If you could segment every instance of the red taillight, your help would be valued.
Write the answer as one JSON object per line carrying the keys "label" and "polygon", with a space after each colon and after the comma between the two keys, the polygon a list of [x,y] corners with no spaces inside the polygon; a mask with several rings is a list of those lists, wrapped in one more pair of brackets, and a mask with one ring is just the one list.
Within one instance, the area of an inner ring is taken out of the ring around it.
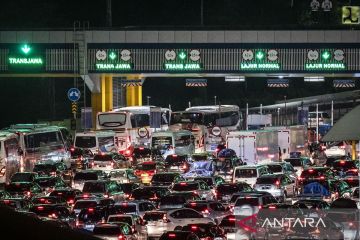
{"label": "red taillight", "polygon": [[175,238],[176,236],[177,235],[173,233],[169,233],[168,236],[170,238]]}
{"label": "red taillight", "polygon": [[129,203],[125,202],[121,204],[123,205],[121,206],[127,207],[129,205],[127,204]]}
{"label": "red taillight", "polygon": [[110,197],[109,194],[104,194],[104,198],[109,198]]}
{"label": "red taillight", "polygon": [[171,144],[169,147],[170,150],[174,149],[174,148]]}
{"label": "red taillight", "polygon": [[347,147],[343,145],[339,147],[341,148],[339,149],[345,149]]}
{"label": "red taillight", "polygon": [[10,202],[10,200],[4,200],[2,201],[6,204],[9,204]]}
{"label": "red taillight", "polygon": [[280,181],[278,179],[275,183],[276,186],[279,186],[280,185]]}
{"label": "red taillight", "polygon": [[114,162],[111,162],[111,167],[114,167]]}
{"label": "red taillight", "polygon": [[262,209],[262,205],[259,205],[258,208],[261,209]]}
{"label": "red taillight", "polygon": [[198,204],[194,202],[191,202],[190,205],[192,206],[196,206]]}
{"label": "red taillight", "polygon": [[43,206],[38,206],[37,209],[41,211],[45,209],[44,208]]}
{"label": "red taillight", "polygon": [[139,150],[144,150],[144,147],[140,147]]}
{"label": "red taillight", "polygon": [[218,152],[221,150],[218,148],[216,148],[215,151]]}
{"label": "red taillight", "polygon": [[276,209],[276,206],[269,206],[269,209]]}
{"label": "red taillight", "polygon": [[118,240],[126,240],[126,237],[125,236],[121,234],[121,235],[118,236]]}
{"label": "red taillight", "polygon": [[125,199],[126,198],[129,198],[131,196],[128,194],[124,194]]}
{"label": "red taillight", "polygon": [[103,156],[106,154],[103,152],[101,152],[100,155]]}
{"label": "red taillight", "polygon": [[88,211],[89,212],[91,213],[94,212],[94,208],[89,208]]}
{"label": "red taillight", "polygon": [[26,191],[25,194],[26,196],[30,196],[31,194],[31,192],[30,191]]}
{"label": "red taillight", "polygon": [[177,154],[173,154],[172,157],[177,157],[178,155]]}
{"label": "red taillight", "polygon": [[163,222],[165,223],[169,223],[170,221],[166,216],[165,214],[163,217]]}
{"label": "red taillight", "polygon": [[315,172],[314,171],[314,169],[309,169],[308,171],[311,173]]}
{"label": "red taillight", "polygon": [[209,210],[207,209],[206,209],[201,212],[204,214],[209,214]]}
{"label": "red taillight", "polygon": [[340,164],[343,165],[345,164],[345,161],[344,160],[340,160]]}
{"label": "red taillight", "polygon": [[71,152],[74,152],[75,150],[74,146],[73,148],[72,146],[70,149]]}
{"label": "red taillight", "polygon": [[87,194],[83,194],[83,198],[89,198],[89,195]]}
{"label": "red taillight", "polygon": [[181,182],[180,185],[182,186],[186,186],[188,184],[185,182]]}
{"label": "red taillight", "polygon": [[190,227],[192,228],[191,229],[193,230],[197,230],[198,228],[198,226],[194,225]]}
{"label": "red taillight", "polygon": [[39,201],[41,202],[45,202],[45,199],[44,198],[40,198]]}
{"label": "red taillight", "polygon": [[324,176],[320,176],[320,179],[323,180],[326,178]]}
{"label": "red taillight", "polygon": [[69,204],[74,204],[74,200],[72,199],[71,199],[66,202]]}
{"label": "red taillight", "polygon": [[267,147],[258,147],[257,150],[260,151],[267,151],[270,149]]}
{"label": "red taillight", "polygon": [[235,222],[236,220],[236,218],[235,217],[231,217],[227,220],[230,222]]}

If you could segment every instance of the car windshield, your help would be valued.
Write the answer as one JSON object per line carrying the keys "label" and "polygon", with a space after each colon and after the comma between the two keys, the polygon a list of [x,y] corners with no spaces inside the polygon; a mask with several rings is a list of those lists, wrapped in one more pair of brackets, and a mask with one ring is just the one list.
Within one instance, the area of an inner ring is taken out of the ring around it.
{"label": "car windshield", "polygon": [[172,190],[175,191],[191,191],[198,190],[199,184],[197,183],[188,183],[182,182],[184,183],[178,183],[173,186]]}
{"label": "car windshield", "polygon": [[8,185],[5,185],[5,190],[10,193],[17,192],[22,192],[29,191],[31,189],[32,185],[31,183],[12,183]]}
{"label": "car windshield", "polygon": [[217,189],[218,192],[224,194],[230,194],[241,191],[241,189],[238,185],[232,184],[222,184],[218,186]]}
{"label": "car windshield", "polygon": [[276,165],[271,164],[267,165],[267,166],[272,173],[281,173],[282,171],[282,166],[280,165]]}
{"label": "car windshield", "polygon": [[355,165],[354,161],[349,161],[341,160],[339,161],[335,161],[333,165],[334,169],[356,169],[356,165]]}
{"label": "car windshield", "polygon": [[105,127],[119,127],[125,125],[126,121],[126,114],[124,113],[104,113],[98,115],[98,122],[100,126]]}
{"label": "car windshield", "polygon": [[148,199],[154,197],[155,193],[155,191],[153,191],[146,189],[137,189],[132,192],[132,197],[135,199]]}
{"label": "car windshield", "polygon": [[129,224],[130,226],[134,224],[132,224],[132,220],[131,216],[111,216],[108,218],[108,222],[123,222]]}
{"label": "car windshield", "polygon": [[86,172],[88,173],[82,172],[77,172],[74,177],[74,180],[77,181],[81,181],[94,180],[98,180],[98,176],[97,173],[93,172]]}
{"label": "car windshield", "polygon": [[77,201],[74,206],[74,209],[78,209],[91,208],[95,208],[97,206],[97,202],[95,201]]}
{"label": "car windshield", "polygon": [[56,165],[52,164],[37,164],[36,166],[35,164],[33,171],[36,172],[55,172],[57,170]]}
{"label": "car windshield", "polygon": [[192,159],[195,161],[207,161],[208,160],[208,156],[206,155],[192,155]]}
{"label": "car windshield", "polygon": [[255,197],[241,197],[237,199],[235,203],[235,206],[240,206],[244,205],[257,206],[259,205],[259,199]]}
{"label": "car windshield", "polygon": [[104,193],[105,191],[105,184],[102,182],[85,182],[83,189],[83,192],[90,193]]}
{"label": "car windshield", "polygon": [[126,193],[131,193],[131,191],[135,188],[133,187],[137,185],[135,185],[132,183],[121,183],[123,184],[119,184],[119,185],[125,194]]}
{"label": "car windshield", "polygon": [[136,205],[134,204],[129,204],[126,203],[122,204],[118,204],[114,206],[115,208],[118,212],[127,213],[132,213],[137,212],[136,209]]}
{"label": "car windshield", "polygon": [[68,198],[72,198],[75,197],[76,193],[75,195],[75,192],[71,191],[66,191],[54,190],[56,191],[52,191],[49,196],[58,196],[68,199]]}
{"label": "car windshield", "polygon": [[256,183],[257,184],[275,184],[276,182],[277,180],[278,182],[278,178],[272,177],[260,177],[262,178],[257,178]]}
{"label": "car windshield", "polygon": [[175,178],[176,175],[172,174],[155,174],[152,179],[151,181],[154,182],[154,181],[157,182],[173,182]]}
{"label": "car windshield", "polygon": [[149,222],[150,221],[156,221],[163,220],[164,214],[165,213],[159,212],[149,212],[145,213],[145,214],[143,218],[144,220]]}
{"label": "car windshield", "polygon": [[32,133],[28,135],[25,135],[24,141],[25,140],[26,151],[29,153],[40,152],[47,152],[57,150],[63,150],[64,148],[64,144],[60,131],[56,130],[56,131],[33,133]]}
{"label": "car windshield", "polygon": [[137,170],[141,170],[145,171],[154,170],[156,169],[156,164],[154,163],[145,163],[141,164],[138,164],[136,167]]}
{"label": "car windshield", "polygon": [[96,226],[95,227],[93,231],[93,234],[98,235],[107,235],[111,236],[116,235],[116,236],[122,234],[122,231],[120,226],[115,226],[107,227],[109,226],[104,227],[100,227]]}
{"label": "car windshield", "polygon": [[58,179],[51,177],[49,178],[37,178],[35,181],[38,185],[44,188],[47,187],[53,187],[59,184],[58,181]]}
{"label": "car windshield", "polygon": [[29,173],[15,173],[11,178],[11,182],[31,182],[33,178],[33,174]]}
{"label": "car windshield", "polygon": [[186,202],[186,198],[184,196],[178,195],[168,195],[170,196],[165,196],[161,198],[160,203],[162,205],[175,205],[184,204]]}
{"label": "car windshield", "polygon": [[359,188],[356,188],[353,193],[353,197],[356,198],[360,198],[360,193]]}
{"label": "car windshield", "polygon": [[168,164],[179,164],[185,162],[186,162],[186,158],[185,156],[173,155],[168,155],[165,160],[165,163]]}
{"label": "car windshield", "polygon": [[195,210],[201,212],[206,210],[207,208],[208,210],[207,204],[195,203],[189,203],[185,205],[185,207],[194,209]]}
{"label": "car windshield", "polygon": [[285,161],[290,163],[293,167],[300,167],[304,166],[302,164],[302,162],[300,158],[293,158],[289,159],[285,159]]}
{"label": "car windshield", "polygon": [[76,136],[75,141],[75,147],[80,148],[92,148],[96,147],[96,137],[94,136]]}
{"label": "car windshield", "polygon": [[175,124],[192,123],[203,124],[203,114],[201,113],[183,112],[173,112],[171,115],[171,124]]}
{"label": "car windshield", "polygon": [[235,177],[238,178],[252,178],[257,177],[257,173],[256,169],[236,169],[235,173]]}

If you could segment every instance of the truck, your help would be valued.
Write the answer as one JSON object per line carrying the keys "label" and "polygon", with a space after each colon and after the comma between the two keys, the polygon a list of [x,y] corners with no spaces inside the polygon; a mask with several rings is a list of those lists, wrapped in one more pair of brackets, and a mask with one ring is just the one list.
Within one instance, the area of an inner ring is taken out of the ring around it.
{"label": "truck", "polygon": [[285,126],[267,127],[264,129],[272,131],[277,131],[278,137],[278,144],[280,148],[281,152],[281,159],[285,159],[290,157],[290,154],[296,152],[300,152],[302,156],[303,155],[307,155],[307,127],[304,125],[296,125],[292,126]]}
{"label": "truck", "polygon": [[278,136],[278,132],[274,130],[249,130],[245,131],[238,131],[230,132],[226,137],[226,147],[232,149],[236,152],[237,156],[241,158],[244,163],[245,161],[247,165],[253,165],[266,162],[279,161],[279,151]]}
{"label": "truck", "polygon": [[247,123],[248,129],[254,130],[259,129],[263,129],[261,128],[267,127],[272,125],[272,115],[270,114],[249,114],[247,117]]}

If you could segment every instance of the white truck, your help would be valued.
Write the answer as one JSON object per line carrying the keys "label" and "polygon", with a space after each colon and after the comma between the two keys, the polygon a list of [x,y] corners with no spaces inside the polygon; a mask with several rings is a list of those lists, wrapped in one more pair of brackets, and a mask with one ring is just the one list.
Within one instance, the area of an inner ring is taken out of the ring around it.
{"label": "white truck", "polygon": [[248,129],[261,129],[272,125],[272,115],[270,114],[249,114],[247,117],[247,123]]}
{"label": "white truck", "polygon": [[290,153],[295,152],[300,152],[302,156],[303,155],[307,155],[307,130],[306,126],[302,125],[297,125],[293,126],[284,126],[270,127],[266,127],[265,130],[276,131],[277,131],[278,137],[278,144],[281,150],[281,159],[285,159],[290,157]]}
{"label": "white truck", "polygon": [[226,140],[227,148],[233,149],[240,158],[249,165],[254,165],[260,163],[272,161],[279,161],[279,154],[278,135],[277,131],[271,130],[251,130],[249,131],[237,131],[231,132],[227,135]]}

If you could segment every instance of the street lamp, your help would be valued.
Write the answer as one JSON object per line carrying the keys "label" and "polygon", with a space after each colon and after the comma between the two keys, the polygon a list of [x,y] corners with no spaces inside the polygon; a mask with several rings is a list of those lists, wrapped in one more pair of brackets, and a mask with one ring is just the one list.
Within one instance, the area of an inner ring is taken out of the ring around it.
{"label": "street lamp", "polygon": [[147,98],[147,105],[148,107],[150,102],[149,101],[151,97],[152,96],[146,96]]}

